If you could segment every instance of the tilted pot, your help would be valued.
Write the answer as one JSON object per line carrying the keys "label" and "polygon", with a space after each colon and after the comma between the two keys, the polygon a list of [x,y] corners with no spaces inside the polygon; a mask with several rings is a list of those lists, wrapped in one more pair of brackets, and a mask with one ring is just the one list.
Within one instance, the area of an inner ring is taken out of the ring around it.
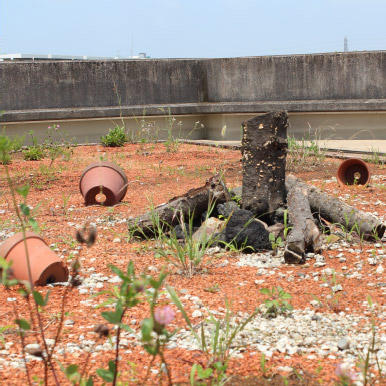
{"label": "tilted pot", "polygon": [[[110,162],[101,162],[103,161],[89,165],[83,172],[80,179],[80,191],[85,201],[85,205],[90,205],[99,204],[107,206],[111,206],[116,204],[122,200],[126,193],[128,180],[123,170],[115,164]],[[100,200],[99,196],[103,196],[102,200]]]}
{"label": "tilted pot", "polygon": [[356,184],[361,185],[365,185],[369,183],[370,179],[370,172],[367,165],[363,160],[354,158],[350,158],[342,162],[339,167],[337,173],[337,179],[339,184],[343,186],[346,185],[352,185]]}
{"label": "tilted pot", "polygon": [[[32,232],[26,232],[26,240],[29,259],[31,272],[31,278],[34,285],[44,285],[56,282],[64,282],[68,280],[68,270],[60,258],[52,251],[44,240],[39,236]],[[12,275],[15,279],[29,281],[29,276],[25,245],[22,232],[20,232],[7,239],[4,243],[0,245],[0,256],[12,263],[11,267],[12,271]]]}

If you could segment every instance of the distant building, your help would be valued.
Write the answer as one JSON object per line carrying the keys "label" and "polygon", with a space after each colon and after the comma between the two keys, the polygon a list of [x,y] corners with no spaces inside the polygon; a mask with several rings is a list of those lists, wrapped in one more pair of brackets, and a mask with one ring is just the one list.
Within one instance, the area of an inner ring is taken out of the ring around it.
{"label": "distant building", "polygon": [[144,59],[151,58],[145,54],[147,53],[140,53],[136,56],[126,57],[128,58],[114,57],[105,57],[83,56],[61,55],[46,54],[48,55],[36,54],[29,54],[16,53],[12,54],[0,54],[0,61],[6,61],[13,60],[18,61],[29,60],[106,60],[129,59]]}

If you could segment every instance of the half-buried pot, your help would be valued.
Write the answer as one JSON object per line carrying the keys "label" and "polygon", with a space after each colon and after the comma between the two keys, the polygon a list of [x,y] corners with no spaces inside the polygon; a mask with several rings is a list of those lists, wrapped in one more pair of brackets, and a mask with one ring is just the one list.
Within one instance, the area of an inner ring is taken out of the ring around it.
{"label": "half-buried pot", "polygon": [[339,184],[343,186],[346,185],[365,185],[369,183],[370,179],[370,172],[366,163],[360,159],[351,158],[342,162],[339,167],[337,173],[337,179]]}
{"label": "half-buried pot", "polygon": [[84,170],[80,179],[80,191],[85,201],[85,206],[99,204],[109,206],[115,205],[121,201],[127,192],[127,186],[128,180],[123,170],[115,164],[110,162],[99,162],[90,165]]}
{"label": "half-buried pot", "polygon": [[[31,272],[31,278],[34,285],[44,285],[56,282],[64,282],[68,280],[68,270],[62,261],[49,247],[41,237],[32,232],[26,232],[26,241],[28,253]],[[26,254],[26,250],[22,232],[20,232],[7,239],[4,243],[0,245],[0,256],[12,263],[11,267],[12,271],[12,275],[15,279],[20,280],[29,281],[29,272]]]}

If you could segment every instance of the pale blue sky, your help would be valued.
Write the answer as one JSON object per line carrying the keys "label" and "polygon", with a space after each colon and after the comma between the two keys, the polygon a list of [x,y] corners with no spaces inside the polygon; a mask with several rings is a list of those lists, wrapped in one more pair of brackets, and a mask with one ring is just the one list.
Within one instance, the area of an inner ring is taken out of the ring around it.
{"label": "pale blue sky", "polygon": [[223,57],[342,51],[344,37],[348,36],[349,50],[369,50],[386,49],[386,0],[195,0],[0,0],[0,53],[26,53],[101,56],[127,56],[131,53],[145,52],[152,57]]}

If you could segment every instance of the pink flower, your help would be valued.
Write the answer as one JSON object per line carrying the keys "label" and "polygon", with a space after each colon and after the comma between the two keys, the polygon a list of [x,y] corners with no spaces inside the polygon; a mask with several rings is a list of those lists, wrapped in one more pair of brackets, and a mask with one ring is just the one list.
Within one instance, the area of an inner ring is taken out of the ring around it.
{"label": "pink flower", "polygon": [[335,374],[338,378],[343,379],[348,381],[353,382],[355,381],[357,377],[354,371],[351,370],[348,364],[344,363],[340,363],[342,364],[338,364],[335,369]]}
{"label": "pink flower", "polygon": [[48,126],[48,129],[51,129],[51,126]]}
{"label": "pink flower", "polygon": [[60,125],[58,124],[57,123],[56,128],[60,128]]}
{"label": "pink flower", "polygon": [[161,325],[165,326],[171,322],[175,317],[175,313],[173,309],[169,306],[166,306],[162,308],[157,308],[154,313],[154,317],[157,323]]}

